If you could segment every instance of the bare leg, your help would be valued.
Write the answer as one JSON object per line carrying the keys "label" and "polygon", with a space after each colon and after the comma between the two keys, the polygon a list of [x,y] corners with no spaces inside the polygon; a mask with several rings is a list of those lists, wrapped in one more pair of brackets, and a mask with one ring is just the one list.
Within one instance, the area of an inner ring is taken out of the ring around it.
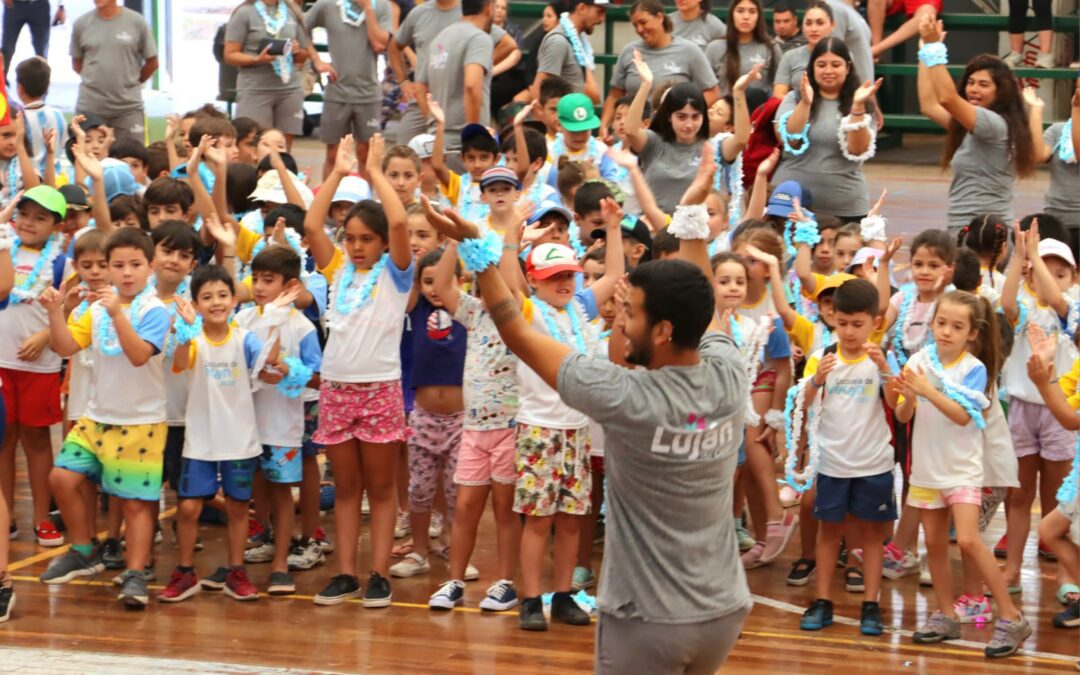
{"label": "bare leg", "polygon": [[[295,507],[292,497],[292,484],[282,483],[268,483],[274,508],[275,542],[275,551],[271,569],[272,572],[288,572],[287,559],[291,543],[295,517]],[[244,521],[246,529],[246,517]]]}
{"label": "bare leg", "polygon": [[553,590],[570,592],[571,588],[573,570],[581,528],[582,516],[562,513],[556,513],[555,518],[554,555],[552,574]]}
{"label": "bare leg", "polygon": [[33,521],[35,526],[43,521],[48,520],[50,498],[51,494],[49,488],[49,476],[53,463],[50,427],[31,427],[23,425],[19,427],[19,435],[26,458],[33,505]]}
{"label": "bare leg", "polygon": [[938,609],[949,618],[956,619],[953,603],[953,592],[951,566],[948,555],[948,523],[949,509],[920,509],[919,513],[926,541],[928,562]]}
{"label": "bare leg", "polygon": [[816,495],[816,488],[812,488],[803,493],[800,503],[800,540],[802,552],[801,557],[810,560],[817,560],[818,521],[813,517],[813,508]]}
{"label": "bare leg", "polygon": [[230,567],[241,566],[245,563],[243,557],[247,532],[247,522],[248,502],[226,498],[227,529],[228,547],[228,563]]}
{"label": "bare leg", "polygon": [[526,516],[525,524],[521,539],[520,555],[523,597],[528,598],[540,596],[541,577],[547,542],[553,518],[552,516]]}
{"label": "bare leg", "polygon": [[465,571],[475,546],[478,526],[485,507],[490,486],[484,485],[458,485],[454,527],[451,536],[450,559],[450,579],[463,580]]}
{"label": "bare leg", "polygon": [[359,442],[349,441],[345,443],[327,446],[326,452],[333,468],[335,484],[335,503],[334,516],[338,540],[337,551],[340,574],[357,576],[356,558],[359,539],[362,480],[359,452]]}
{"label": "bare leg", "polygon": [[150,559],[154,529],[152,502],[132,499],[121,500],[124,519],[126,526],[125,534],[126,540],[126,559],[127,569],[142,572]]}
{"label": "bare leg", "polygon": [[873,602],[878,602],[881,582],[884,552],[882,544],[886,533],[891,523],[873,522],[849,519],[849,523],[859,532],[863,551],[863,574],[865,582],[864,601]]}
{"label": "bare leg", "polygon": [[[492,505],[496,523],[500,578],[512,580],[517,570],[522,533],[522,527],[520,519],[517,514],[513,512],[514,485],[494,483],[492,487]],[[455,530],[457,517],[455,514]]]}
{"label": "bare leg", "polygon": [[63,468],[54,468],[50,474],[50,487],[66,523],[68,539],[72,545],[91,545],[92,532],[87,527],[88,522],[85,511],[85,505],[81,492],[81,485],[88,480],[81,474]]}
{"label": "bare leg", "polygon": [[998,605],[999,617],[1011,621],[1018,619],[1020,614],[1008,593],[1005,580],[992,553],[983,542],[978,532],[979,505],[967,504],[955,504],[950,507],[957,535],[957,543],[963,555],[970,558],[985,579]]}
{"label": "bare leg", "polygon": [[182,567],[194,567],[194,557],[198,526],[198,519],[203,507],[203,499],[182,499],[178,505],[177,517],[178,565]]}
{"label": "bare leg", "polygon": [[1031,511],[1037,489],[1038,471],[1041,461],[1037,454],[1018,458],[1020,487],[1009,489],[1009,505],[1007,511],[1007,532],[1008,549],[1004,574],[1008,585],[1013,585],[1018,582],[1023,559],[1023,554],[1031,526]]}
{"label": "bare leg", "polygon": [[818,598],[825,599],[831,599],[831,585],[833,576],[832,569],[835,565],[838,557],[840,544],[844,529],[843,523],[823,522],[819,522],[815,556],[823,568],[816,575],[815,583]]}
{"label": "bare leg", "polygon": [[371,528],[372,570],[385,577],[389,576],[389,560],[394,538],[395,502],[395,479],[397,463],[396,443],[381,444],[361,442],[360,458],[362,466],[363,483],[368,495],[371,511],[370,524]]}
{"label": "bare leg", "polygon": [[317,457],[313,455],[303,457],[302,481],[300,487],[301,534],[306,538],[314,537],[315,532],[319,525],[319,514],[321,502],[319,472]]}

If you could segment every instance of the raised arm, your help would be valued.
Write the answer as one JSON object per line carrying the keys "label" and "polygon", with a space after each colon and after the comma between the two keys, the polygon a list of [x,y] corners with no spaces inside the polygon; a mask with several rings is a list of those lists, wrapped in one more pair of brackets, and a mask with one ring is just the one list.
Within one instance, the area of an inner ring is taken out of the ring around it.
{"label": "raised arm", "polygon": [[620,149],[610,148],[606,153],[616,164],[627,170],[633,187],[635,196],[652,231],[656,231],[664,227],[667,215],[659,206],[639,166],[636,155],[624,148]]}
{"label": "raised arm", "polygon": [[644,111],[652,88],[653,76],[651,69],[643,60],[639,51],[635,49],[633,57],[633,63],[638,72],[641,82],[628,111],[625,126],[625,131],[630,147],[635,153],[639,153],[646,144],[648,136],[641,123],[644,117]]}
{"label": "raised arm", "polygon": [[92,184],[91,206],[97,229],[101,230],[107,234],[112,232],[114,228],[109,211],[104,182],[104,171],[100,161],[86,153],[83,145],[78,143],[72,148],[76,163],[91,180]]}
{"label": "raised arm", "polygon": [[784,283],[779,262],[776,257],[752,246],[747,246],[747,253],[752,257],[764,263],[768,267],[770,276],[769,284],[776,310],[783,322],[786,331],[791,331],[795,324],[798,314],[788,303],[784,293]]}
{"label": "raised arm", "polygon": [[942,128],[947,128],[951,119],[950,115],[940,103],[934,90],[928,68],[923,64],[919,62],[917,74],[917,90],[920,112]]}
{"label": "raised arm", "polygon": [[769,179],[779,162],[781,152],[780,148],[775,148],[758,166],[747,207],[745,211],[745,219],[759,219],[764,217],[769,195]]}
{"label": "raised arm", "polygon": [[1037,219],[1033,219],[1026,237],[1027,258],[1032,264],[1031,277],[1039,302],[1049,306],[1063,319],[1067,316],[1069,309],[1069,303],[1065,296],[1058,290],[1058,286],[1045,262],[1039,254],[1038,249],[1040,239]]}
{"label": "raised arm", "polygon": [[[59,290],[49,286],[40,295],[38,301],[47,312],[49,324],[49,346],[55,353],[63,358],[67,358],[81,351],[82,347],[73,337],[67,324],[63,309],[63,296]],[[5,259],[11,256],[4,255]]]}
{"label": "raised arm", "polygon": [[1026,242],[1026,234],[1020,230],[1018,222],[1014,226],[1014,252],[1010,259],[1000,297],[1000,307],[1006,319],[1015,326],[1019,317],[1018,295],[1020,287],[1022,270],[1026,262],[1027,249]]}
{"label": "raised arm", "polygon": [[40,184],[41,180],[37,174],[32,160],[26,147],[25,136],[25,120],[22,112],[18,112],[15,117],[16,137],[16,146],[17,160],[22,179],[24,189],[29,189]]}
{"label": "raised arm", "polygon": [[881,257],[876,274],[876,283],[879,300],[879,314],[886,316],[885,329],[887,330],[891,322],[887,319],[891,308],[891,282],[889,274],[890,263],[903,244],[903,240],[899,237],[892,240]]}
{"label": "raised arm", "polygon": [[732,163],[745,146],[749,139],[751,131],[750,116],[746,99],[746,90],[751,83],[760,80],[763,64],[759,63],[753,66],[751,70],[737,80],[732,90],[732,96],[734,103],[733,115],[734,133],[723,140],[721,150],[724,160]]}
{"label": "raised arm", "polygon": [[801,85],[801,93],[800,98],[794,109],[787,119],[786,124],[786,129],[777,131],[785,131],[791,134],[798,134],[802,132],[810,120],[810,116],[814,93],[809,81],[808,76],[804,74]]}
{"label": "raised arm", "polygon": [[304,229],[310,252],[319,268],[325,268],[330,264],[336,247],[326,232],[325,226],[334,194],[342,179],[354,170],[357,162],[353,137],[350,133],[341,139],[333,168],[321,186],[305,216]]}
{"label": "raised arm", "polygon": [[601,306],[612,297],[616,283],[625,273],[625,256],[622,243],[622,233],[621,222],[623,215],[622,210],[612,198],[608,197],[601,200],[601,209],[605,223],[605,273],[591,287],[597,306]]}
{"label": "raised arm", "polygon": [[205,220],[210,217],[216,215],[216,210],[210,195],[207,191],[198,170],[203,158],[203,153],[214,140],[205,134],[200,141],[199,145],[193,148],[187,164],[188,182],[194,194],[194,202],[195,212]]}
{"label": "raised arm", "polygon": [[432,153],[432,168],[441,185],[445,188],[449,188],[451,175],[445,163],[445,116],[440,104],[434,98],[431,94],[426,94],[427,105],[432,118],[435,123],[435,138]]}
{"label": "raised arm", "polygon": [[1043,120],[1045,104],[1039,96],[1037,90],[1032,87],[1024,87],[1023,96],[1028,109],[1028,118],[1029,128],[1032,140],[1036,163],[1042,164],[1050,161],[1054,149],[1045,144],[1043,137]]}
{"label": "raised arm", "polygon": [[439,261],[433,268],[434,289],[445,308],[451,315],[455,314],[460,304],[462,291],[456,287],[454,281],[456,264],[458,260],[457,251],[457,242],[453,240],[448,240]]}
{"label": "raised arm", "polygon": [[373,191],[381,203],[388,222],[389,254],[392,261],[398,269],[406,269],[410,264],[412,259],[407,228],[405,208],[393,187],[382,170],[385,142],[382,134],[375,134],[369,142],[369,149],[366,165]]}
{"label": "raised arm", "polygon": [[[937,101],[947,114],[965,129],[970,131],[974,128],[977,108],[966,100],[957,90],[944,62],[928,67],[920,62],[920,76],[924,69]],[[944,35],[940,22],[929,14],[923,16],[919,25],[922,42],[927,46],[934,44],[943,43]],[[923,112],[937,123],[942,124],[930,114]],[[942,126],[947,126],[947,119]]]}

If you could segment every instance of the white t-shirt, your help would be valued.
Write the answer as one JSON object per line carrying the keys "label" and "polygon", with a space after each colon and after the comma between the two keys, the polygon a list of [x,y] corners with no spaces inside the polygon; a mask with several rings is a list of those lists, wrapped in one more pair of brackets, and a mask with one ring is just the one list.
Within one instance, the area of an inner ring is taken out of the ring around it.
{"label": "white t-shirt", "polygon": [[[364,383],[392,381],[401,379],[400,346],[408,300],[413,281],[414,269],[412,260],[406,269],[400,271],[389,258],[367,304],[341,319],[340,325],[328,324],[329,333],[324,354],[322,374],[324,380],[343,383]],[[329,265],[320,271],[330,282],[330,306],[334,307],[338,286],[335,276],[345,263],[344,254],[338,249]],[[360,288],[368,273],[358,270],[352,280],[345,280],[353,289]]]}
{"label": "white t-shirt", "polygon": [[[566,405],[557,392],[526,364],[519,361],[517,371],[520,387],[520,403],[517,419],[519,423],[544,428],[565,430],[585,428],[590,420],[582,413]],[[582,312],[587,318],[582,324],[584,342],[589,352],[588,345],[594,345],[598,340],[598,329],[590,322],[597,314],[595,299],[591,290],[585,289],[575,294],[574,302],[580,303]],[[530,298],[523,305],[523,314],[534,330],[550,335],[539,310]],[[577,311],[568,309],[553,311],[553,318],[563,335],[571,335],[572,328],[569,311]]]}
{"label": "white t-shirt", "polygon": [[[0,367],[24,372],[47,373],[58,373],[61,367],[61,358],[47,346],[36,361],[22,361],[17,358],[18,351],[23,342],[33,334],[49,329],[47,310],[37,302],[17,302],[13,294],[8,299],[7,307],[0,316]],[[22,246],[13,261],[15,275],[14,282],[17,287],[26,282],[27,277],[41,257],[41,251]],[[38,280],[31,292],[38,293],[49,286],[58,287],[61,282],[74,274],[70,259],[64,265],[63,279],[54,279],[54,264],[44,264],[39,273]]]}
{"label": "white t-shirt", "polygon": [[[84,349],[69,360],[69,376],[67,403],[67,420],[76,421],[85,415],[90,398],[90,392],[92,379],[93,357],[91,351]],[[83,314],[78,307],[69,315],[69,321],[78,321]],[[89,312],[88,306],[83,312]]]}
{"label": "white t-shirt", "polygon": [[[280,359],[299,358],[304,365],[316,372],[321,368],[322,355],[314,325],[297,310],[290,308],[283,322],[275,329],[277,322],[263,314],[262,308],[254,307],[240,311],[234,318],[237,325],[251,332],[265,345],[276,336],[280,336]],[[292,448],[300,447],[303,441],[304,423],[303,397],[288,398],[274,386],[263,383],[254,394],[257,426],[261,443],[268,445]]]}
{"label": "white t-shirt", "polygon": [[[881,380],[878,366],[865,354],[855,360],[847,360],[838,346],[836,367],[826,376],[822,397],[821,416],[816,438],[820,450],[819,473],[836,478],[851,478],[875,476],[890,471],[894,463],[892,439],[881,397]],[[825,351],[819,350],[810,355],[803,376],[810,377],[816,373]]]}
{"label": "white t-shirt", "polygon": [[[906,291],[915,294],[914,299],[910,306],[910,319],[904,332],[907,341],[911,346],[910,350],[906,349],[909,359],[925,343],[930,332],[930,324],[934,307],[936,302],[925,303],[918,300],[917,290]],[[890,299],[890,305],[898,311],[897,322],[901,320],[899,313],[903,304],[905,291],[897,291]],[[894,352],[899,345],[896,336],[897,326],[893,324],[887,333],[887,337]]]}
{"label": "white t-shirt", "polygon": [[257,361],[262,344],[254,334],[240,327],[231,327],[225,339],[219,343],[213,342],[203,333],[194,338],[189,346],[191,381],[185,421],[186,426],[183,458],[207,461],[240,460],[260,456],[261,449],[256,422],[251,369]]}
{"label": "white t-shirt", "polygon": [[[161,352],[171,323],[171,317],[159,299],[148,295],[133,323],[138,336],[155,348],[155,355],[142,366],[135,367],[122,351],[115,355],[106,355],[98,342],[97,329],[108,315],[100,302],[95,302],[81,318],[68,324],[72,336],[82,349],[91,351],[93,362],[90,397],[85,416],[96,422],[115,425],[139,425],[166,422],[163,356]],[[125,315],[130,312],[130,307],[124,306]]]}
{"label": "white t-shirt", "polygon": [[984,413],[986,421],[986,427],[983,431],[984,454],[983,459],[983,487],[1019,487],[1018,463],[1005,414],[995,389],[989,397],[991,405]]}
{"label": "white t-shirt", "polygon": [[[984,455],[983,432],[972,419],[962,427],[950,421],[934,404],[920,397],[917,402],[912,441],[912,466],[910,485],[934,489],[947,489],[961,487],[981,487],[983,483],[983,459]],[[961,357],[950,364],[943,364],[945,376],[952,382],[980,393],[986,388],[987,370],[980,360],[965,351]],[[923,350],[908,361],[907,369],[920,366],[940,392],[944,386],[929,369],[929,360]],[[985,400],[980,402],[972,398],[974,405],[985,408]]]}
{"label": "white t-shirt", "polygon": [[[172,427],[183,427],[185,423],[185,416],[190,384],[190,370],[178,373],[173,370],[171,354],[176,350],[175,337],[175,331],[171,330],[167,337],[165,351],[166,355],[165,372],[166,412],[168,425]],[[174,297],[162,302],[175,320],[175,308]]]}
{"label": "white t-shirt", "polygon": [[1055,376],[1059,377],[1069,371],[1076,356],[1076,350],[1072,342],[1064,332],[1058,314],[1050,307],[1039,303],[1026,284],[1019,291],[1017,301],[1026,307],[1026,316],[1021,333],[1016,335],[1012,352],[1003,367],[1002,384],[1008,396],[1017,398],[1026,402],[1041,405],[1045,404],[1038,390],[1030,380],[1027,373],[1027,362],[1031,355],[1031,350],[1027,337],[1027,330],[1033,325],[1039,325],[1047,335],[1057,339],[1054,368]]}

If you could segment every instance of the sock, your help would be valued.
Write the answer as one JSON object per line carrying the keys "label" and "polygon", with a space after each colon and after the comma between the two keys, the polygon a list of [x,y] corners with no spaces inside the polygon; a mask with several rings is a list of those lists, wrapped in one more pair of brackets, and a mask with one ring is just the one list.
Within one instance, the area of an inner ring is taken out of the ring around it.
{"label": "sock", "polygon": [[193,566],[186,567],[184,566],[178,566],[179,571],[184,574],[189,574],[194,573],[195,569]]}
{"label": "sock", "polygon": [[93,545],[91,544],[82,545],[72,544],[71,549],[77,552],[85,557],[89,557],[93,551]]}

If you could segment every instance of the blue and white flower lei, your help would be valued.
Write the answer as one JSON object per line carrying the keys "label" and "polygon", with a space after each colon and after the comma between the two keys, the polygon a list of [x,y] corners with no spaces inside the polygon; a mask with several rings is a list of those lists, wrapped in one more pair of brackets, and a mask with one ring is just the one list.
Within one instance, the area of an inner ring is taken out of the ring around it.
{"label": "blue and white flower lei", "polygon": [[[167,335],[164,352],[167,359],[171,359],[175,352],[180,331],[179,324],[184,321],[177,311],[175,303],[170,303],[165,306],[172,318],[173,322],[173,330]],[[189,278],[185,277],[178,286],[174,293],[174,297],[179,296],[190,301],[190,282]],[[148,285],[156,290],[157,284],[156,277],[151,277]],[[202,321],[200,316],[197,321],[199,327],[192,336],[198,335],[202,329]],[[187,341],[178,343],[186,345]]]}
{"label": "blue and white flower lei", "polygon": [[[810,148],[809,133],[811,123],[808,121],[801,132],[795,133],[789,132],[787,126],[788,119],[792,116],[794,110],[784,113],[780,118],[778,124],[778,130],[780,138],[783,144],[784,151],[789,153],[794,156],[798,156],[803,154]],[[791,146],[791,141],[801,141],[800,147],[796,149]]]}
{"label": "blue and white flower lei", "polygon": [[588,322],[586,313],[577,300],[573,300],[566,306],[565,311],[570,321],[570,331],[569,335],[561,328],[556,318],[557,311],[544,301],[535,296],[531,299],[535,309],[539,314],[550,336],[560,342],[575,349],[579,353],[589,354],[594,353],[589,349],[587,338],[594,336],[596,331],[588,330]]}
{"label": "blue and white flower lei", "polygon": [[[352,0],[336,0],[341,10],[341,20],[346,25],[354,27],[358,27],[362,25],[365,19],[365,15],[364,11],[355,9]],[[372,10],[375,10],[376,6],[377,0],[372,0]]]}
{"label": "blue and white flower lei", "polygon": [[[122,348],[120,344],[113,320],[105,309],[101,306],[99,319],[97,323],[95,340],[100,351],[109,356],[116,356],[122,353]],[[142,310],[147,301],[156,296],[154,288],[148,285],[135,296],[127,310],[121,309],[121,311],[126,313],[133,327],[137,330],[142,316]]]}
{"label": "blue and white flower lei", "polygon": [[[26,276],[21,283],[17,283],[11,290],[10,297],[17,303],[33,303],[51,282],[53,264],[61,253],[60,238],[58,234],[52,234],[47,240],[30,272]],[[13,266],[17,264],[18,254],[21,248],[21,239],[16,236],[10,251]],[[42,274],[44,270],[49,270],[48,278]]]}
{"label": "blue and white flower lei", "polygon": [[565,34],[571,46],[575,60],[581,67],[590,70],[595,70],[595,60],[593,50],[588,40],[582,40],[578,31],[571,21],[568,13],[564,12],[560,14],[559,23]]}
{"label": "blue and white flower lei", "polygon": [[[288,10],[284,1],[279,0],[276,17],[270,17],[265,3],[261,0],[255,0],[253,6],[263,22],[265,30],[272,37],[277,38],[287,23],[288,17]],[[282,55],[276,57],[272,63],[273,70],[279,77],[283,83],[289,83],[293,70],[293,56],[291,52],[287,52]]]}
{"label": "blue and white flower lei", "polygon": [[287,398],[293,399],[297,398],[302,394],[314,371],[303,363],[299,357],[293,356],[289,356],[284,359],[285,364],[289,370],[288,374],[276,385],[277,391]]}
{"label": "blue and white flower lei", "polygon": [[[290,228],[284,228],[285,237],[292,249],[300,256],[302,260],[306,258],[306,251],[303,249],[301,236],[296,232]],[[251,255],[252,260],[267,247],[269,238],[264,236],[254,245]]]}
{"label": "blue and white flower lei", "polygon": [[368,273],[361,285],[357,288],[351,288],[351,283],[356,273],[357,269],[351,260],[346,260],[335,276],[333,288],[330,294],[330,305],[327,312],[328,323],[332,328],[342,328],[341,322],[343,318],[348,316],[367,305],[371,299],[384,269],[389,262],[389,254],[385,252]]}
{"label": "blue and white flower lei", "polygon": [[195,319],[192,323],[188,323],[183,317],[177,315],[173,325],[174,333],[171,348],[166,350],[168,356],[175,352],[176,346],[189,344],[192,340],[203,332],[203,320],[201,315],[197,315]]}
{"label": "blue and white flower lei", "polygon": [[960,405],[967,412],[978,429],[985,429],[986,423],[982,410],[991,404],[984,394],[966,387],[949,379],[942,365],[937,352],[937,346],[932,342],[922,349],[929,363],[929,370],[939,378],[942,384],[943,392],[946,396]]}
{"label": "blue and white flower lei", "polygon": [[[473,221],[479,221],[487,218],[490,212],[490,207],[481,201],[477,201],[473,200],[474,185],[470,174],[466,173],[460,177],[459,197],[461,205],[459,211],[460,215],[466,220]],[[480,189],[476,189],[477,195]]]}
{"label": "blue and white flower lei", "polygon": [[1076,435],[1076,445],[1071,470],[1059,488],[1056,494],[1056,498],[1059,503],[1068,505],[1073,503],[1077,499],[1078,483],[1080,480],[1080,434]]}
{"label": "blue and white flower lei", "polygon": [[917,290],[913,284],[907,284],[901,290],[902,298],[897,317],[894,323],[894,333],[892,341],[892,346],[897,358],[898,363],[902,367],[907,363],[909,356],[917,346],[909,341],[906,334],[912,318],[912,309],[917,297]]}
{"label": "blue and white flower lei", "polygon": [[8,191],[8,198],[13,199],[16,195],[18,191],[18,187],[20,176],[17,156],[13,158],[9,161],[8,178],[7,184],[3,187],[6,187]]}
{"label": "blue and white flower lei", "polygon": [[1060,135],[1056,149],[1058,157],[1065,163],[1074,164],[1077,162],[1075,151],[1072,142],[1072,120],[1068,119],[1065,123]]}
{"label": "blue and white flower lei", "polygon": [[[817,442],[817,431],[820,421],[819,391],[815,389],[808,411],[806,407],[807,390],[812,386],[811,377],[806,377],[803,381],[789,389],[786,396],[784,412],[786,446],[785,471],[785,482],[798,492],[802,493],[813,487],[820,458],[820,448]],[[802,472],[795,470],[799,455],[798,448],[803,422],[804,410],[807,421],[807,462]]]}
{"label": "blue and white flower lei", "polygon": [[1080,301],[1074,301],[1066,294],[1062,294],[1068,306],[1068,309],[1065,322],[1065,331],[1070,338],[1074,338],[1080,326]]}
{"label": "blue and white flower lei", "polygon": [[[599,170],[607,151],[607,147],[595,137],[590,136],[587,142],[585,153],[586,157],[592,160],[597,170]],[[557,163],[559,157],[566,155],[568,151],[565,145],[564,134],[560,131],[552,144],[550,153],[553,161]],[[571,160],[574,161],[582,161],[580,160]]]}
{"label": "blue and white flower lei", "polygon": [[499,263],[502,255],[502,239],[494,230],[488,230],[479,238],[467,238],[458,245],[458,255],[466,271],[476,273]]}
{"label": "blue and white flower lei", "polygon": [[569,244],[576,256],[579,260],[586,255],[587,251],[581,240],[580,229],[575,219],[571,220],[568,227]]}

